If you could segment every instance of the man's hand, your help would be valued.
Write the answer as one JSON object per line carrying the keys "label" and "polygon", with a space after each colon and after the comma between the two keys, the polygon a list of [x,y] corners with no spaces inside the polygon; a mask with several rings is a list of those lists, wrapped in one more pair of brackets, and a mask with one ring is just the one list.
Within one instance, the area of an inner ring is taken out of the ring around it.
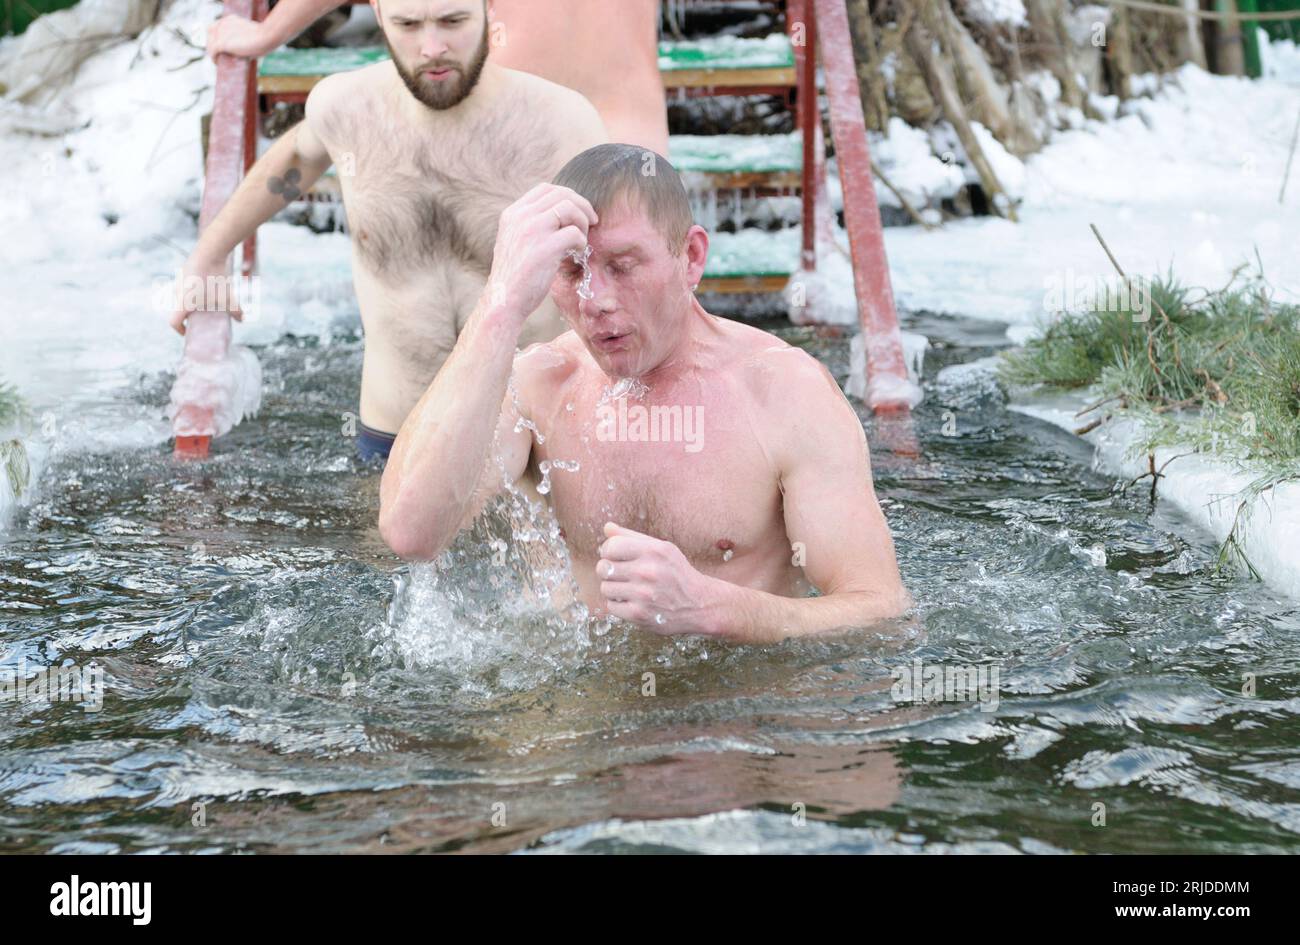
{"label": "man's hand", "polygon": [[223,53],[246,58],[260,57],[278,44],[263,36],[261,24],[237,15],[229,14],[221,17],[209,27],[207,41],[207,54],[215,62],[217,55]]}
{"label": "man's hand", "polygon": [[543,303],[547,296],[560,264],[570,251],[582,252],[586,246],[588,229],[599,221],[589,201],[571,189],[550,184],[538,184],[502,212],[494,250],[492,269],[486,289],[490,306],[502,307],[517,316],[520,324]]}
{"label": "man's hand", "polygon": [[243,317],[235,287],[237,283],[229,277],[225,261],[212,262],[190,257],[181,271],[179,284],[175,287],[174,306],[169,322],[172,328],[180,334],[185,334],[185,323],[191,313],[198,311],[224,311],[237,321],[242,321]]}
{"label": "man's hand", "polygon": [[704,575],[693,567],[676,545],[611,523],[605,525],[606,540],[602,543],[596,573],[610,614],[661,634],[719,635],[727,583]]}

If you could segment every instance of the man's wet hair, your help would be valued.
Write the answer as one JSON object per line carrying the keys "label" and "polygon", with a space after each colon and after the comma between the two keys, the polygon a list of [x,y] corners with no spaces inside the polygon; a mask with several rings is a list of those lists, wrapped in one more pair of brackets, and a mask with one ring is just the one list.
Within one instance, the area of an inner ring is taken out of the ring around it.
{"label": "man's wet hair", "polygon": [[635,145],[611,143],[592,147],[576,155],[557,174],[551,183],[572,189],[590,202],[598,215],[602,217],[622,199],[646,214],[655,228],[664,238],[670,253],[679,254],[684,247],[688,231],[694,222],[688,197],[680,176],[667,159],[653,151]]}

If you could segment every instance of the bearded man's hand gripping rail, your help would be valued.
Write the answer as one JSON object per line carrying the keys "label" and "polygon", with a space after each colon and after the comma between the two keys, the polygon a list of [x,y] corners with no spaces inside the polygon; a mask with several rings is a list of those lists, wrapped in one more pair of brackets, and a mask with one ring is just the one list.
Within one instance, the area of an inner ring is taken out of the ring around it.
{"label": "bearded man's hand gripping rail", "polygon": [[[401,427],[381,481],[380,534],[397,555],[422,561],[436,557],[477,515],[485,502],[502,488],[501,473],[512,483],[524,474],[531,451],[531,433],[517,429],[507,393],[517,343],[526,318],[545,300],[561,260],[570,252],[585,249],[588,229],[599,221],[589,202],[571,189],[540,183],[502,213],[488,283],[447,361]],[[494,439],[500,453],[493,457]]]}

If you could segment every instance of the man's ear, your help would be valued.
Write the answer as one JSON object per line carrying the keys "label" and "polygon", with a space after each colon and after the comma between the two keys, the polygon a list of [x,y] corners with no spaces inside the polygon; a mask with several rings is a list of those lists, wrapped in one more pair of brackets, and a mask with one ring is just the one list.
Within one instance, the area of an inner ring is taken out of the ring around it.
{"label": "man's ear", "polygon": [[707,231],[699,225],[692,225],[688,232],[685,245],[685,251],[687,263],[686,270],[688,284],[695,287],[703,277],[708,255],[709,239]]}

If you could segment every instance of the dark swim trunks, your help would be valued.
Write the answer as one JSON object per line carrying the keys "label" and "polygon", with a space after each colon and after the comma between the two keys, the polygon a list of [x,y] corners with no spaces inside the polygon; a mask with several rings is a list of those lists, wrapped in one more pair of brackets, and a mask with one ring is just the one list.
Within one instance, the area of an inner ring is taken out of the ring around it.
{"label": "dark swim trunks", "polygon": [[364,461],[370,461],[377,458],[386,461],[388,457],[396,435],[387,433],[371,428],[357,420],[358,432],[356,445],[360,458]]}

